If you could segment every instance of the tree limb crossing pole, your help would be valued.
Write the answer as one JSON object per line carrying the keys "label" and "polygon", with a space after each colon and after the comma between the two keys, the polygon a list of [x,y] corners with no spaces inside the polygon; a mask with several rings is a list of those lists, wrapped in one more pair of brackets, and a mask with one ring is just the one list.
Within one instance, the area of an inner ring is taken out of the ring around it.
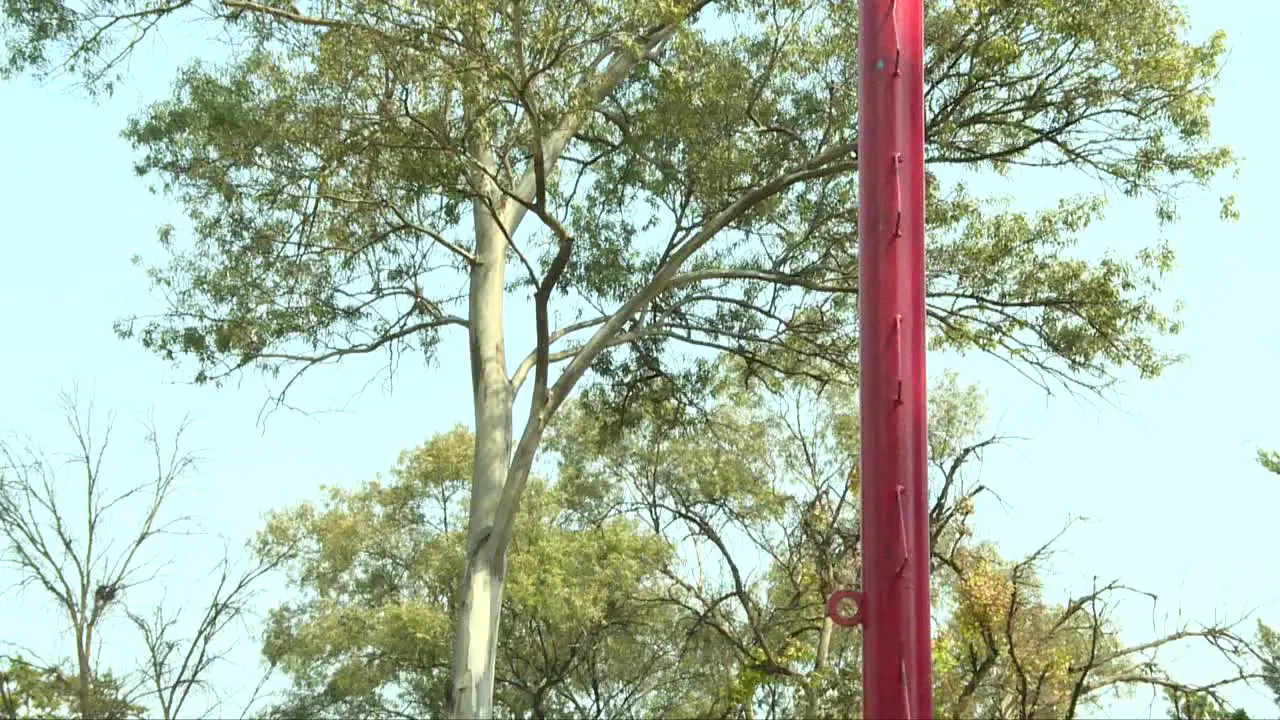
{"label": "tree limb crossing pole", "polygon": [[932,717],[932,706],[926,408],[924,229],[925,194],[923,66],[923,0],[861,0],[859,22],[859,257],[862,525],[864,602],[862,608],[864,717],[870,720],[919,720]]}

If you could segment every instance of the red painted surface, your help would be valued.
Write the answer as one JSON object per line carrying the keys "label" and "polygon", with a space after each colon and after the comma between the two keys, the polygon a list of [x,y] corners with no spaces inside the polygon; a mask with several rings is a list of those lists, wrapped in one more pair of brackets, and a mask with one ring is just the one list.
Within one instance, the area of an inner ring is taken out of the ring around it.
{"label": "red painted surface", "polygon": [[859,166],[859,213],[862,531],[863,554],[864,717],[873,720],[916,720],[932,717],[929,574],[924,282],[924,201],[923,0],[862,0],[860,5]]}

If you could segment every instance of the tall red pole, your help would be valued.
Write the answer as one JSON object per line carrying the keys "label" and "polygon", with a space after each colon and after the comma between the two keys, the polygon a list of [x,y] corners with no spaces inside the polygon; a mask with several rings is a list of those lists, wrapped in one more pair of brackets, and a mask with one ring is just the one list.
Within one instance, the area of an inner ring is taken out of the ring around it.
{"label": "tall red pole", "polygon": [[859,220],[862,530],[863,557],[864,717],[870,720],[918,720],[932,717],[925,345],[924,209],[925,205],[923,65],[923,0],[861,0],[859,39]]}

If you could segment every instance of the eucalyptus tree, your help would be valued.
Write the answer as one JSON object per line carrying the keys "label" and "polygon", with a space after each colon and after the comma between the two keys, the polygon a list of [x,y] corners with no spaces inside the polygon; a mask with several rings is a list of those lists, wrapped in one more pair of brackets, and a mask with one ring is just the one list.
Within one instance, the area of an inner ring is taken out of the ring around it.
{"label": "eucalyptus tree", "polygon": [[[119,330],[168,359],[190,362],[199,381],[217,383],[249,368],[281,374],[281,395],[305,369],[355,356],[409,351],[467,354],[474,400],[475,460],[453,664],[453,715],[489,714],[506,559],[533,460],[553,416],[588,374],[627,395],[655,377],[674,377],[690,393],[707,377],[708,354],[731,352],[759,367],[812,378],[853,371],[856,337],[856,6],[849,0],[442,0],[2,0],[8,72],[78,72],[92,90],[110,90],[120,62],[170,18],[215,18],[226,56],[182,69],[172,98],[142,110],[125,132],[142,155],[137,167],[187,210],[189,228],[161,231],[168,259],[147,270],[167,309],[161,317],[123,321]],[[1187,20],[1172,0],[929,0],[926,32],[930,239],[929,309],[935,346],[992,352],[1041,381],[1100,388],[1124,366],[1150,377],[1171,361],[1155,340],[1179,326],[1150,298],[1173,253],[1160,245],[1090,262],[1073,255],[1074,238],[1103,212],[1102,195],[1063,197],[1058,206],[1032,214],[968,191],[945,170],[1079,170],[1096,178],[1096,188],[1152,198],[1167,221],[1183,188],[1205,184],[1233,158],[1209,136],[1209,109],[1225,38],[1190,39]],[[510,314],[531,346],[507,362]],[[523,389],[530,409],[518,426],[512,408]]]}

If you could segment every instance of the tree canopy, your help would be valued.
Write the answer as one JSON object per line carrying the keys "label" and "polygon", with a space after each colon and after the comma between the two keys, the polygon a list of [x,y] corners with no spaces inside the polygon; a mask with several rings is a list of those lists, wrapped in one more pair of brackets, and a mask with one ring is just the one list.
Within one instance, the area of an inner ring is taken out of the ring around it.
{"label": "tree canopy", "polygon": [[[265,656],[293,678],[291,698],[275,710],[281,716],[433,717],[445,712],[456,579],[462,573],[467,498],[473,442],[471,432],[461,427],[403,455],[389,479],[371,481],[350,492],[331,488],[322,508],[306,504],[272,515],[259,541],[265,554],[296,547],[288,569],[298,597],[271,612],[264,644]],[[557,489],[533,483],[512,557],[513,580],[505,604],[507,633],[502,636],[498,698],[512,716],[588,716],[579,703],[594,703],[607,715],[625,717],[644,707],[632,695],[652,683],[648,635],[669,620],[641,589],[655,579],[669,549],[638,531],[634,522],[623,519],[588,524],[577,518]]]}
{"label": "tree canopy", "polygon": [[[568,407],[551,441],[550,477],[534,481],[512,552],[512,581],[504,603],[495,698],[499,717],[848,717],[860,701],[860,649],[857,632],[838,630],[823,614],[830,591],[853,584],[858,571],[857,420],[843,394],[798,387],[744,390],[725,372],[715,407],[690,418],[677,402],[650,402],[620,425],[600,424],[590,396]],[[291,695],[272,712],[280,717],[428,717],[446,708],[453,584],[460,571],[472,433],[460,427],[402,455],[391,475],[273,514],[259,539],[265,552],[291,546],[291,598],[273,612],[263,651],[292,678]],[[940,717],[1068,718],[1134,687],[1171,688],[1207,707],[1226,707],[1199,685],[1171,677],[1152,653],[1167,645],[1205,639],[1240,640],[1229,627],[1181,628],[1126,646],[1110,614],[1127,589],[1118,582],[1098,584],[1058,602],[1045,596],[1040,578],[1050,544],[1022,558],[1005,559],[994,545],[974,540],[975,503],[986,490],[969,465],[999,441],[981,436],[982,394],[951,379],[936,387],[931,433],[937,624],[935,693]]]}
{"label": "tree canopy", "polygon": [[[494,188],[486,200],[510,237],[513,295],[541,295],[550,318],[540,343],[564,362],[591,332],[617,351],[594,365],[602,374],[634,377],[661,360],[660,347],[683,341],[785,365],[777,351],[847,368],[855,346],[851,302],[832,295],[856,289],[852,243],[856,171],[854,3],[493,3],[470,0],[426,7],[369,1],[289,8],[236,2],[213,5],[247,41],[228,63],[197,63],[179,74],[174,98],[144,110],[125,132],[142,154],[138,166],[188,209],[190,236],[163,235],[174,259],[150,271],[169,308],[164,317],[122,327],[165,356],[196,359],[199,379],[215,380],[248,365],[275,370],[362,353],[436,347],[442,332],[471,322],[461,276],[475,261],[476,168]],[[1173,255],[1159,244],[1089,263],[1071,254],[1077,235],[1104,211],[1101,195],[1063,198],[1059,206],[1032,213],[945,180],[949,168],[1075,167],[1129,194],[1153,196],[1169,214],[1181,186],[1205,183],[1232,159],[1209,135],[1211,88],[1225,44],[1222,36],[1189,42],[1182,13],[1168,1],[1055,2],[931,2],[928,15],[927,142],[930,169],[930,312],[937,346],[997,351],[1059,379],[1098,381],[1122,366],[1155,375],[1170,359],[1153,342],[1178,326],[1149,296]],[[28,35],[10,43],[15,62],[55,43],[61,54],[91,64],[115,33],[67,20],[62,33],[35,22],[37,7],[53,14],[57,2],[23,3],[9,14]],[[112,1],[98,12],[149,9]],[[535,206],[535,226],[517,223]]]}

